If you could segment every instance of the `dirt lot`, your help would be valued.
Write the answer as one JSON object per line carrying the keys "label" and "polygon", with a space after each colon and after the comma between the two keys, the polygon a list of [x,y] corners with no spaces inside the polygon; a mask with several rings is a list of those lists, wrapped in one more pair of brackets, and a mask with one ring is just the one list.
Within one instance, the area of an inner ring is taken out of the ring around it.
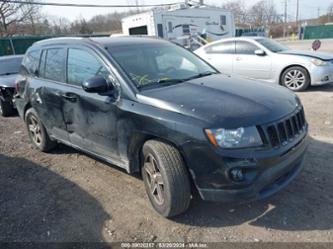
{"label": "dirt lot", "polygon": [[310,145],[306,158],[305,169],[297,179],[285,190],[267,200],[239,206],[203,202],[199,200],[194,200],[188,213],[171,220],[164,219],[154,212],[146,197],[143,184],[138,177],[131,176],[111,165],[106,164],[65,146],[61,146],[49,155],[34,150],[30,144],[22,121],[16,117],[0,119],[0,241],[186,241],[214,242],[219,241],[308,241],[333,242],[333,85],[321,87],[311,88],[306,92],[299,94],[306,108],[306,115],[310,125]]}

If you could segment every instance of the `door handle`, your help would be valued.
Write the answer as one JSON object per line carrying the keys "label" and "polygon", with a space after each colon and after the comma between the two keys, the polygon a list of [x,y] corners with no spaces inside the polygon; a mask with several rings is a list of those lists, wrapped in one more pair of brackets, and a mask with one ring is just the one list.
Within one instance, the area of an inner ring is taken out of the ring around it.
{"label": "door handle", "polygon": [[76,94],[68,92],[69,93],[65,93],[61,95],[63,98],[67,100],[72,102],[76,102],[78,97]]}

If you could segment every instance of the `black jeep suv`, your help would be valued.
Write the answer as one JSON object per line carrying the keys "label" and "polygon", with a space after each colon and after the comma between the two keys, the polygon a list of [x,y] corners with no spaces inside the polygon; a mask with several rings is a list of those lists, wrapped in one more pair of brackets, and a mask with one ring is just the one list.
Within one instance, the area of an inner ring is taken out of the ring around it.
{"label": "black jeep suv", "polygon": [[308,127],[300,101],[294,93],[282,87],[235,78],[218,73],[215,69],[192,53],[176,45],[160,39],[139,37],[91,38],[62,38],[46,40],[34,44],[27,52],[23,61],[15,102],[21,118],[25,121],[32,143],[42,151],[48,151],[61,142],[125,169],[130,173],[141,172],[148,196],[154,208],[164,216],[169,217],[179,214],[188,208],[192,193],[196,189],[203,200],[244,202],[266,197],[282,189],[300,172],[307,145],[306,138]]}

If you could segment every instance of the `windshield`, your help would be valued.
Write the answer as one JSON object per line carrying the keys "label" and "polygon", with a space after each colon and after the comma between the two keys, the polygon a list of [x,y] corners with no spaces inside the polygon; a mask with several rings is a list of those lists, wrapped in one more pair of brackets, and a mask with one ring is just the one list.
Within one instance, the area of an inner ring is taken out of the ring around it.
{"label": "windshield", "polygon": [[156,87],[180,83],[187,80],[217,73],[217,71],[193,54],[185,49],[173,44],[164,43],[156,44],[146,43],[148,44],[131,45],[119,47],[115,47],[108,49],[111,53],[112,56],[123,69],[136,85],[139,89],[149,87]]}
{"label": "windshield", "polygon": [[280,43],[270,39],[257,39],[256,41],[265,47],[269,50],[275,53],[285,51],[290,49],[288,47],[283,45]]}
{"label": "windshield", "polygon": [[15,58],[1,59],[0,62],[0,75],[4,75],[17,74],[19,71],[22,60],[22,57],[17,57]]}

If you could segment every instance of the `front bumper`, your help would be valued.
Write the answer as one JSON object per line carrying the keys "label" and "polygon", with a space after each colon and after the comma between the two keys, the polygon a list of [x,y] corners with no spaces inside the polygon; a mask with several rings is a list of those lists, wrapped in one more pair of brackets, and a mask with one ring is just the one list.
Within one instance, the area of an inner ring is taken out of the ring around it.
{"label": "front bumper", "polygon": [[[193,144],[189,143],[183,146],[184,156],[194,183],[202,199],[208,201],[231,202],[241,203],[264,198],[274,194],[286,186],[298,175],[302,168],[304,156],[308,145],[307,132],[308,128],[307,123],[301,133],[287,143],[276,147],[256,150],[252,149],[224,150],[212,147],[206,144],[200,143]],[[232,179],[230,172],[236,168],[243,169],[245,178],[238,182]]]}
{"label": "front bumper", "polygon": [[326,84],[333,83],[333,63],[332,65],[326,66],[312,66],[311,71],[310,69],[311,85],[315,86],[318,85],[322,85]]}
{"label": "front bumper", "polygon": [[278,192],[285,187],[299,174],[302,169],[304,157],[308,142],[306,137],[298,145],[291,149],[289,153],[283,155],[277,163],[272,165],[266,165],[267,169],[262,171],[253,182],[253,183],[243,188],[231,189],[215,189],[197,188],[203,200],[223,202],[234,202],[239,203],[262,199],[270,196]]}

